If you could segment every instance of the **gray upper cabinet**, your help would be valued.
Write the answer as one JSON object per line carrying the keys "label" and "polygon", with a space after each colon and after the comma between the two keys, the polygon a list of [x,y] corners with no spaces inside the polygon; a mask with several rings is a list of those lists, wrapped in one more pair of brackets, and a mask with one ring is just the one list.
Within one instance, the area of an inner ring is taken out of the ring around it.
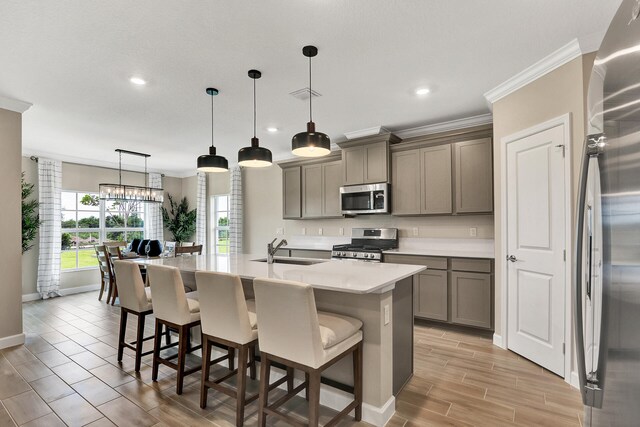
{"label": "gray upper cabinet", "polygon": [[320,164],[316,164],[314,165],[306,165],[302,167],[302,216],[306,218],[322,217],[322,204],[323,200],[322,187],[323,182],[322,165]]}
{"label": "gray upper cabinet", "polygon": [[342,184],[342,161],[334,161],[330,162],[302,166],[302,218],[337,217],[341,217],[339,189]]}
{"label": "gray upper cabinet", "polygon": [[451,148],[450,144],[431,147],[420,149],[421,199],[420,214],[448,214],[452,213],[452,175]]}
{"label": "gray upper cabinet", "polygon": [[392,183],[392,214],[397,215],[414,215],[420,213],[421,200],[420,183],[421,178],[420,173],[420,160],[419,151],[418,149],[392,153],[391,157]]}
{"label": "gray upper cabinet", "polygon": [[342,185],[342,161],[332,161],[334,162],[322,163],[323,173],[323,192],[322,199],[323,203],[322,210],[323,216],[332,217],[342,217],[340,205],[340,195],[339,190]]}
{"label": "gray upper cabinet", "polygon": [[301,217],[301,166],[296,166],[294,167],[284,168],[282,172],[283,174],[283,219],[297,219]]}
{"label": "gray upper cabinet", "polygon": [[487,213],[493,211],[493,181],[492,142],[491,138],[485,138],[474,140],[454,143],[455,194],[455,213]]}
{"label": "gray upper cabinet", "polygon": [[359,146],[355,146],[343,149],[343,177],[344,185],[353,185],[388,182],[389,178],[389,153],[387,141],[382,141]]}

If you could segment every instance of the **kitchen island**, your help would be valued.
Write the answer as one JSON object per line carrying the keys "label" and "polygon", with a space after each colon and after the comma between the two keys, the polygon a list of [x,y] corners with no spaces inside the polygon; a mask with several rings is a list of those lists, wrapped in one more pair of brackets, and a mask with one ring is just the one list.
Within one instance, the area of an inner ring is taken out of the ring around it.
{"label": "kitchen island", "polygon": [[[263,255],[239,255],[185,256],[170,258],[141,258],[134,261],[143,265],[158,264],[178,267],[187,281],[198,271],[212,271],[236,274],[242,278],[247,299],[253,296],[253,279],[257,277],[299,281],[313,286],[318,309],[355,317],[363,321],[364,366],[363,391],[363,420],[378,426],[384,426],[395,411],[395,396],[413,373],[413,275],[425,270],[426,266],[377,263],[349,260],[277,259],[274,264],[265,263]],[[340,411],[352,399],[348,394],[323,386],[320,402],[324,405]],[[352,368],[350,360],[342,360],[325,372],[326,378],[348,385],[352,385]]]}

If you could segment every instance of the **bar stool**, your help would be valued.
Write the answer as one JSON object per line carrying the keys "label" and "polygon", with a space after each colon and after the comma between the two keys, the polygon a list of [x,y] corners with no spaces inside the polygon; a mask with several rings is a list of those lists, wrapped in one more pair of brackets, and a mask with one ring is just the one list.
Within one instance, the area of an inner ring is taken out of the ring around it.
{"label": "bar stool", "polygon": [[[337,314],[317,311],[312,286],[297,282],[255,278],[254,285],[261,357],[259,426],[266,426],[266,415],[273,415],[293,425],[301,424],[296,420],[276,409],[305,388],[309,402],[309,426],[318,427],[321,373],[326,369],[344,357],[353,355],[354,387],[344,387],[353,393],[355,399],[326,425],[333,425],[341,418],[355,409],[355,420],[360,422],[362,410],[362,322],[357,319]],[[270,366],[273,362],[304,371],[307,380],[270,406],[268,399]]]}
{"label": "bar stool", "polygon": [[[177,370],[176,394],[182,394],[184,377],[200,370],[200,365],[185,370],[186,356],[188,352],[198,350],[202,346],[190,347],[190,329],[200,325],[200,316],[199,303],[197,299],[197,293],[186,294],[179,270],[173,267],[158,265],[149,265],[147,272],[150,284],[156,321],[152,373],[152,380],[157,382],[159,363]],[[161,342],[163,326],[178,331],[178,354],[166,358],[160,358]],[[170,361],[175,357],[179,358],[176,364]]]}
{"label": "bar stool", "polygon": [[[145,317],[153,313],[150,289],[145,287],[140,272],[139,266],[133,262],[122,260],[114,260],[113,264],[115,272],[118,278],[119,288],[119,295],[121,311],[119,336],[118,351],[118,362],[122,362],[123,352],[125,347],[135,351],[135,372],[140,371],[141,357],[152,353],[152,351],[142,353],[142,348],[143,342],[154,338],[154,336],[144,337]],[[127,319],[129,313],[136,315],[138,316],[136,341],[130,342],[125,342]]]}

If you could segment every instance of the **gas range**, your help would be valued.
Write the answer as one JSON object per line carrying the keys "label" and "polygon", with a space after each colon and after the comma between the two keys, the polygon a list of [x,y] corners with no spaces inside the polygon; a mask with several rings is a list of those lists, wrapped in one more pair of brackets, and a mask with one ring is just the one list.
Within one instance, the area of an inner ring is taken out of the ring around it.
{"label": "gas range", "polygon": [[383,250],[398,248],[398,236],[397,229],[393,228],[354,228],[352,231],[352,239],[350,244],[333,245],[332,259],[351,259],[367,261],[381,262]]}

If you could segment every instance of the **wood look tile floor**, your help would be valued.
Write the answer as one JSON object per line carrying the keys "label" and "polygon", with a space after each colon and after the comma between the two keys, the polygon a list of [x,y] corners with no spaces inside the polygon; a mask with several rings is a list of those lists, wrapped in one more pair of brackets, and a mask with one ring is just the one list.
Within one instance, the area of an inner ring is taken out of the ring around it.
{"label": "wood look tile floor", "polygon": [[[27,336],[25,345],[2,350],[0,354],[0,426],[114,426],[233,426],[235,418],[235,401],[211,390],[206,410],[199,409],[200,373],[186,377],[183,395],[175,395],[175,372],[161,366],[158,382],[151,382],[151,357],[144,357],[140,373],[134,373],[132,353],[127,349],[122,363],[117,363],[116,354],[119,308],[97,301],[97,291],[23,304],[24,329]],[[387,426],[395,427],[455,425],[496,426],[508,425],[529,426],[581,426],[582,409],[579,394],[560,378],[511,352],[494,347],[489,334],[419,322],[415,327],[415,374],[396,400],[396,413]],[[292,400],[286,409],[295,416],[306,413],[306,401],[301,397]],[[246,408],[248,427],[257,426],[257,401]],[[136,317],[130,316],[127,333],[129,341],[134,338]],[[321,425],[336,412],[322,407]],[[369,426],[348,420],[339,426]],[[147,322],[146,336],[152,334],[153,319]],[[272,420],[270,426],[280,426],[285,424]]]}

